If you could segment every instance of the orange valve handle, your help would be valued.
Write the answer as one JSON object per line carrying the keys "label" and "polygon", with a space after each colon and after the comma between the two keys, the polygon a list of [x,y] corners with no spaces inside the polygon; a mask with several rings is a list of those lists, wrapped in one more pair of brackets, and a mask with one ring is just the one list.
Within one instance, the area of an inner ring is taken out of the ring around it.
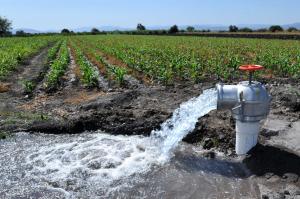
{"label": "orange valve handle", "polygon": [[254,71],[260,70],[264,69],[264,67],[260,65],[243,65],[238,68],[243,71],[248,71],[249,73],[249,85],[253,84],[252,83],[253,75]]}
{"label": "orange valve handle", "polygon": [[264,67],[260,65],[243,65],[239,67],[240,70],[245,71],[249,71],[249,72],[253,71],[260,70],[264,69]]}

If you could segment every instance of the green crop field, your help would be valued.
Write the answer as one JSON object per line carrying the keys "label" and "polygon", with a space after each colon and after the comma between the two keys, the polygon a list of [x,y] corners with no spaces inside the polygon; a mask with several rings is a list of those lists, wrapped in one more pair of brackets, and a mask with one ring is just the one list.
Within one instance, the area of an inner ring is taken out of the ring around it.
{"label": "green crop field", "polygon": [[0,78],[7,76],[10,72],[16,68],[18,64],[19,64],[27,58],[41,50],[43,48],[52,43],[58,39],[58,37],[31,37],[29,38],[1,38],[0,41]]}
{"label": "green crop field", "polygon": [[194,81],[198,81],[204,78],[217,76],[226,79],[235,77],[238,73],[238,66],[244,64],[259,64],[264,66],[268,69],[267,74],[271,73],[277,76],[287,77],[300,76],[300,41],[294,41],[271,40],[253,39],[236,39],[189,37],[148,36],[78,36],[70,39],[81,46],[84,52],[92,54],[97,57],[97,50],[115,57],[125,63],[130,69],[142,72],[152,79],[167,83],[171,83],[177,79],[181,79]]}
{"label": "green crop field", "polygon": [[253,39],[219,38],[211,38],[180,36],[141,36],[107,35],[101,35],[99,36],[59,36],[16,38],[8,38],[0,40],[0,77],[8,76],[23,60],[38,52],[45,47],[51,45],[48,51],[48,62],[50,66],[47,76],[46,87],[55,87],[59,82],[60,77],[63,76],[70,62],[70,54],[73,54],[74,59],[80,70],[80,78],[86,86],[92,87],[97,85],[97,76],[102,75],[108,79],[117,81],[120,86],[124,80],[124,76],[128,74],[138,79],[165,84],[171,84],[175,81],[190,81],[197,82],[203,80],[220,78],[224,80],[237,78],[240,74],[238,67],[243,64],[259,64],[265,66],[266,70],[259,73],[258,75],[270,75],[280,77],[300,77],[300,41],[276,40]]}

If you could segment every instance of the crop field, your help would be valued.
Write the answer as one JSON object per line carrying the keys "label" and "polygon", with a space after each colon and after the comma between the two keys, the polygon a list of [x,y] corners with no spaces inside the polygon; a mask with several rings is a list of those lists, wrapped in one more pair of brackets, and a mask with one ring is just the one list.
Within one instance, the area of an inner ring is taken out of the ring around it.
{"label": "crop field", "polygon": [[31,38],[4,38],[0,40],[0,78],[1,78],[8,75],[11,71],[15,69],[18,64],[19,64],[27,58],[36,53],[43,48],[57,40],[57,37],[33,37]]}
{"label": "crop field", "polygon": [[185,37],[155,36],[133,36],[111,35],[104,35],[100,36],[56,36],[0,39],[0,78],[7,77],[23,61],[38,53],[41,49],[51,46],[48,50],[47,64],[48,68],[44,78],[44,88],[47,90],[52,90],[59,86],[61,79],[70,64],[70,58],[72,56],[77,67],[76,74],[81,83],[87,87],[95,87],[99,86],[99,76],[119,86],[123,86],[127,75],[145,84],[153,83],[164,84],[170,84],[180,81],[185,81],[198,82],[203,80],[220,79],[224,80],[235,79],[241,75],[238,70],[238,66],[244,64],[259,64],[265,66],[267,70],[261,72],[257,75],[267,76],[286,77],[300,77],[300,41],[294,41],[251,39],[217,38]]}
{"label": "crop field", "polygon": [[251,39],[224,39],[208,38],[186,37],[174,37],[124,36],[108,36],[92,37],[86,36],[73,38],[78,44],[86,47],[86,52],[95,53],[95,49],[116,57],[132,69],[143,73],[150,78],[154,80],[158,80],[165,83],[170,83],[177,79],[182,79],[196,81],[203,79],[201,78],[216,76],[226,79],[234,77],[238,74],[238,66],[242,64],[248,64],[253,63],[262,65],[266,67],[268,72],[278,76],[292,77],[293,76],[299,76],[300,62],[300,42],[296,41],[284,41]]}

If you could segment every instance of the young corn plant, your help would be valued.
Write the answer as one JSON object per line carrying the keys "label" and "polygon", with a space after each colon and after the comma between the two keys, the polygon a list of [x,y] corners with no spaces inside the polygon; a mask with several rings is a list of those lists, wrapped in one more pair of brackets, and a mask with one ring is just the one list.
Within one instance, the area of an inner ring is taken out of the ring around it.
{"label": "young corn plant", "polygon": [[28,80],[26,80],[22,82],[24,89],[24,93],[27,94],[31,94],[35,88],[36,84],[32,81]]}
{"label": "young corn plant", "polygon": [[98,72],[95,68],[87,59],[80,50],[81,49],[77,48],[75,49],[76,57],[76,62],[79,66],[80,69],[82,73],[82,82],[88,87],[97,87],[98,83],[98,76],[99,76]]}
{"label": "young corn plant", "polygon": [[61,41],[58,41],[53,47],[48,50],[47,58],[47,62],[50,63],[54,60],[55,60],[57,54],[59,50],[62,43]]}
{"label": "young corn plant", "polygon": [[127,70],[124,68],[116,66],[111,65],[109,66],[110,72],[114,77],[114,78],[117,82],[120,85],[124,84],[125,78],[126,73],[127,75]]}
{"label": "young corn plant", "polygon": [[46,90],[50,91],[51,90],[56,89],[59,83],[60,77],[62,77],[70,61],[70,59],[66,41],[64,41],[59,51],[58,56],[51,64],[49,73],[47,75],[47,79],[45,83],[45,86]]}

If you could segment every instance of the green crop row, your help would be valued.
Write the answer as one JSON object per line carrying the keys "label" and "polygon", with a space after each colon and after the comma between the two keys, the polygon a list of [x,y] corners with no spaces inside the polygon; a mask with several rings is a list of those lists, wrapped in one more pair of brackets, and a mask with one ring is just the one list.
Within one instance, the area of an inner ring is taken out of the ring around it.
{"label": "green crop row", "polygon": [[27,38],[1,38],[0,41],[0,78],[4,78],[5,77],[12,71],[23,61],[29,57],[36,53],[42,48],[48,45],[53,42],[58,40],[58,37],[29,37]]}
{"label": "green crop row", "polygon": [[56,57],[62,43],[61,39],[60,41],[56,42],[55,45],[48,50],[47,58],[47,62],[49,63],[53,62],[53,59],[54,61]]}
{"label": "green crop row", "polygon": [[79,47],[77,47],[73,42],[72,44],[73,49],[74,47],[75,56],[74,54],[76,63],[79,67],[82,73],[82,77],[81,80],[85,86],[86,85],[88,87],[97,87],[98,83],[98,78],[99,74],[97,70],[95,68],[87,59],[82,52]]}
{"label": "green crop row", "polygon": [[80,47],[83,51],[85,53],[91,56],[92,56],[106,68],[104,69],[106,74],[105,74],[108,79],[112,79],[116,80],[119,85],[120,85],[124,84],[125,76],[128,72],[125,68],[119,66],[113,65],[109,63],[105,60],[103,58],[98,52],[97,54],[96,48],[94,48],[90,46],[85,46],[85,44],[77,41],[76,42]]}
{"label": "green crop row", "polygon": [[123,84],[125,79],[124,80],[126,73],[127,75],[127,70],[124,68],[118,66],[112,65],[108,65],[109,71],[111,75],[112,73],[112,75],[116,81],[117,81],[119,85],[122,85]]}
{"label": "green crop row", "polygon": [[214,78],[231,79],[238,78],[241,74],[237,67],[244,64],[259,64],[265,66],[266,70],[258,73],[268,75],[270,74],[281,77],[300,77],[300,41],[278,40],[254,39],[218,38],[188,37],[154,36],[146,36],[102,35],[100,36],[85,36],[75,37],[78,41],[115,57],[125,63],[131,68],[143,73],[152,79],[168,84],[178,80],[191,80],[196,82],[207,78],[209,79]]}
{"label": "green crop row", "polygon": [[67,46],[67,42],[65,39],[61,45],[60,49],[59,50],[57,58],[52,62],[50,66],[50,70],[46,78],[45,87],[47,90],[51,90],[57,88],[61,76],[62,77],[64,75],[65,71],[67,68],[70,61],[69,52]]}

